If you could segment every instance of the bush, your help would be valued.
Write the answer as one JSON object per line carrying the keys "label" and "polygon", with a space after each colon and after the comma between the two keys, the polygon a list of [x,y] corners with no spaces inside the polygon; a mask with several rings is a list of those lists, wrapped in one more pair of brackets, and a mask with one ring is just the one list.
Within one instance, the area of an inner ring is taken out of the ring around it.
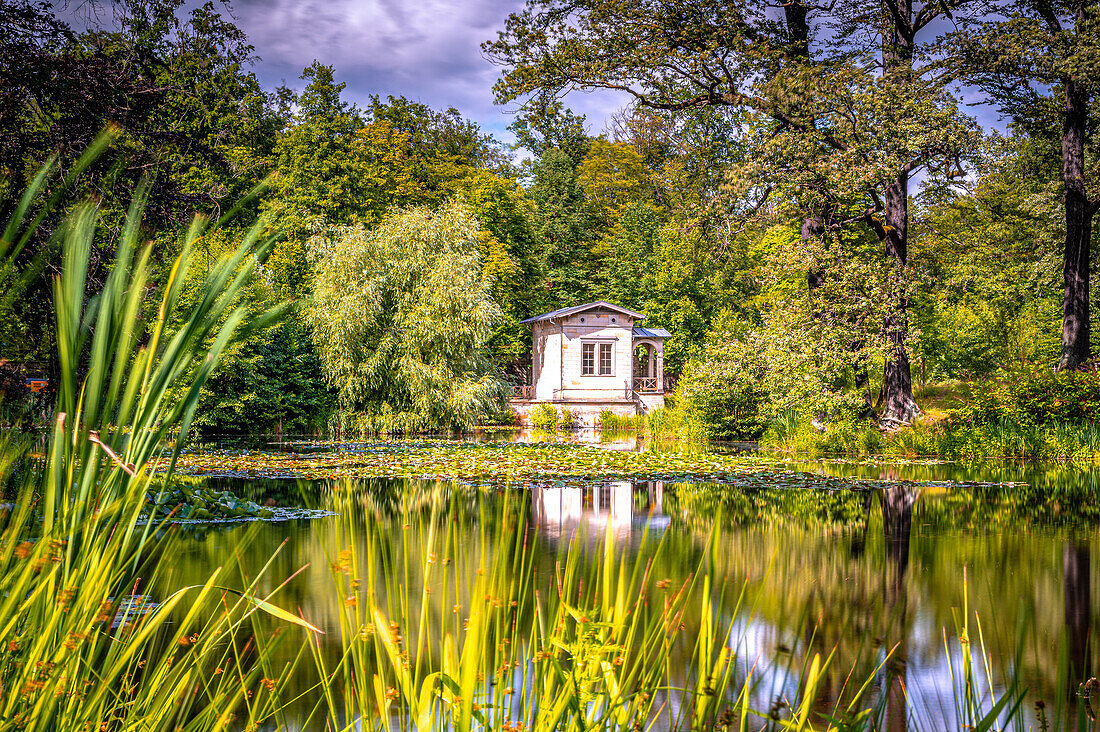
{"label": "bush", "polygon": [[551,405],[545,402],[540,402],[531,409],[528,414],[528,419],[532,428],[552,430],[557,428],[559,416],[557,409]]}
{"label": "bush", "polygon": [[568,407],[563,407],[561,411],[558,426],[563,429],[569,429],[578,426],[578,421],[577,416]]}
{"label": "bush", "polygon": [[952,420],[977,424],[1012,423],[1024,426],[1042,426],[1056,424],[1100,424],[1100,369],[1095,368],[1073,371],[1054,372],[1042,366],[1031,366],[1004,372],[992,381],[974,382],[967,385],[963,404],[949,413]]}
{"label": "bush", "polygon": [[699,422],[709,439],[757,439],[764,430],[763,407],[768,395],[763,383],[763,366],[746,343],[734,340],[709,344],[700,357],[692,360],[685,367],[679,383],[678,395],[693,421]]}

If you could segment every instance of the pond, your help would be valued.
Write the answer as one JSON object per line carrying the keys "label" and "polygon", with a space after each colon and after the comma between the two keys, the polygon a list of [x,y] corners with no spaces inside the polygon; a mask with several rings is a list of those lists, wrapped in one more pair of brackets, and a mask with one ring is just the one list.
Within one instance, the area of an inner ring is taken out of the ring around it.
{"label": "pond", "polygon": [[[325,630],[317,652],[338,659],[343,593],[334,589],[333,568],[351,541],[366,555],[383,556],[391,576],[364,579],[380,595],[415,596],[434,617],[466,614],[465,580],[484,567],[484,558],[456,563],[451,594],[431,595],[436,581],[410,569],[432,564],[432,533],[444,525],[455,546],[484,554],[495,551],[494,533],[505,519],[524,535],[518,569],[539,593],[558,593],[561,558],[570,551],[598,557],[606,540],[623,567],[645,572],[655,586],[677,588],[705,571],[711,582],[702,593],[736,658],[735,680],[738,685],[752,672],[752,707],[777,710],[793,697],[814,653],[833,657],[812,705],[822,715],[845,705],[864,681],[889,730],[957,728],[963,655],[969,651],[979,690],[998,697],[1015,688],[1027,691],[1018,718],[1035,727],[1056,714],[1052,728],[1087,729],[1089,708],[1078,689],[1098,668],[1094,644],[1100,600],[1091,579],[1100,524],[1100,472],[1072,468],[996,464],[972,466],[915,461],[787,461],[736,449],[649,445],[637,438],[581,435],[567,444],[510,447],[503,439],[329,444],[301,442],[246,446],[207,445],[181,461],[182,471],[205,476],[212,486],[258,502],[335,509],[335,515],[307,520],[180,526],[184,540],[151,594],[200,583],[217,567],[235,563],[246,577],[270,561],[264,586],[275,602]],[[297,664],[289,687],[308,698],[318,676],[312,664]],[[330,474],[355,498],[335,507]],[[282,663],[302,652],[295,640],[280,649]],[[438,653],[442,638],[424,638],[424,648]],[[958,642],[964,624],[968,629],[969,647]],[[298,713],[304,719],[310,707],[303,698]],[[281,590],[279,583],[307,567]]]}

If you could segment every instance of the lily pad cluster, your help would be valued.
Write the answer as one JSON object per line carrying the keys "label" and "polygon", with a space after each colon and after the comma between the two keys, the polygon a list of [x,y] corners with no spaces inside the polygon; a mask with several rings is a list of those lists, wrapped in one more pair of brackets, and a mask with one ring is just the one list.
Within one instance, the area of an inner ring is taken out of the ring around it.
{"label": "lily pad cluster", "polygon": [[175,480],[168,485],[155,487],[148,494],[150,518],[164,518],[169,517],[180,520],[203,521],[225,519],[270,518],[274,517],[274,511],[255,502],[240,498],[227,491],[217,491],[202,485],[201,481],[193,484],[186,482]]}
{"label": "lily pad cluster", "polygon": [[764,488],[805,488],[840,490],[882,486],[880,481],[843,478],[789,469],[776,461],[756,454],[694,451],[617,451],[584,444],[401,440],[330,444],[327,451],[208,450],[182,455],[176,470],[190,476],[217,476],[250,479],[267,478],[321,480],[330,479],[401,478],[452,481],[480,487],[564,486],[623,480],[657,480],[673,482],[701,482]]}

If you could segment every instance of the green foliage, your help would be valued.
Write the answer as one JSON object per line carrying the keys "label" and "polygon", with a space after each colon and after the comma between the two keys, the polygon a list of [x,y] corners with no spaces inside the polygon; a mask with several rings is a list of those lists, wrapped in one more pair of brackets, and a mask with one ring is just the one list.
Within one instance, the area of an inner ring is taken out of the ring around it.
{"label": "green foliage", "polygon": [[539,259],[536,235],[532,227],[532,203],[524,190],[513,181],[485,171],[478,171],[455,183],[458,199],[468,206],[480,225],[479,245],[485,276],[492,284],[492,296],[501,308],[501,317],[488,343],[494,362],[503,367],[530,360],[531,329],[519,322],[544,305],[541,289],[542,270]]}
{"label": "green foliage", "polygon": [[1043,426],[1055,424],[1100,425],[1100,370],[1094,367],[1080,370],[1068,370],[1057,372],[1041,366],[1030,366],[999,373],[996,378],[968,384],[963,403],[951,412],[952,419],[974,424],[1013,423],[1024,427]]}
{"label": "green foliage", "polygon": [[594,269],[591,250],[593,241],[593,213],[578,179],[575,164],[567,154],[555,148],[548,148],[534,164],[529,194],[535,207],[532,220],[534,230],[539,241],[540,265],[545,275],[543,299],[553,297],[553,303],[581,303],[589,301],[591,287],[590,274]]}
{"label": "green foliage", "polygon": [[593,140],[586,156],[577,168],[578,181],[584,190],[587,198],[601,216],[612,219],[622,210],[652,197],[654,186],[652,175],[639,151],[629,142],[613,142],[601,137]]}
{"label": "green foliage", "polygon": [[297,313],[291,313],[280,323],[245,339],[227,352],[224,364],[204,390],[195,425],[204,431],[219,434],[317,434],[326,428],[336,402],[333,390],[324,380],[320,361],[307,329]]}
{"label": "green foliage", "polygon": [[597,417],[597,424],[602,431],[640,431],[644,429],[646,425],[646,415],[623,415],[617,414],[609,409],[603,409]]}
{"label": "green foliage", "polygon": [[314,239],[313,301],[305,312],[327,381],[338,391],[342,411],[361,412],[380,427],[406,431],[472,426],[479,417],[498,410],[504,389],[488,358],[487,343],[500,312],[492,297],[478,249],[479,226],[466,207],[452,202],[434,211],[422,207],[395,212],[370,232],[361,227],[344,228]]}
{"label": "green foliage", "polygon": [[558,421],[558,427],[564,429],[570,429],[578,425],[577,417],[572,410],[567,407],[562,407]]}
{"label": "green foliage", "polygon": [[563,152],[576,166],[584,158],[588,151],[591,141],[585,130],[585,117],[576,115],[565,107],[560,100],[549,95],[539,95],[531,101],[509,128],[516,136],[518,147],[526,149],[539,158],[549,149],[556,149]]}
{"label": "green foliage", "polygon": [[[403,174],[402,161],[390,147],[369,145],[357,108],[341,99],[344,84],[335,82],[334,69],[316,62],[301,74],[308,83],[297,101],[297,110],[290,124],[280,137],[274,154],[278,172],[276,194],[269,202],[277,223],[292,242],[303,240],[326,226],[349,225],[379,216],[399,193],[407,195],[411,184]],[[298,280],[306,279],[303,271]],[[299,267],[306,266],[299,258]]]}
{"label": "green foliage", "polygon": [[1071,423],[1025,424],[1006,421],[969,421],[956,416],[930,423],[920,422],[888,433],[869,422],[833,422],[821,430],[813,427],[807,418],[789,411],[772,420],[760,441],[761,448],[810,456],[829,455],[876,455],[915,458],[929,457],[970,462],[998,459],[1024,460],[1042,464],[1068,462],[1081,465],[1100,465],[1100,428],[1093,422]]}
{"label": "green foliage", "polygon": [[539,402],[528,412],[527,416],[531,426],[536,429],[553,430],[557,428],[559,420],[559,414],[557,409],[552,405],[546,402]]}
{"label": "green foliage", "polygon": [[1064,225],[1059,222],[1046,152],[1036,141],[1017,136],[1006,139],[993,134],[974,158],[979,177],[973,191],[962,196],[945,181],[932,181],[924,195],[925,205],[914,222],[914,258],[928,274],[922,285],[925,295],[917,300],[913,319],[923,333],[916,349],[926,379],[934,380],[982,376],[1026,363],[1051,362],[1057,357],[1061,328],[1057,315],[1062,305],[1062,269],[1060,260]]}
{"label": "green foliage", "polygon": [[756,439],[764,429],[764,416],[769,396],[765,383],[767,367],[756,344],[749,340],[736,338],[730,332],[720,332],[711,337],[698,356],[687,364],[677,385],[677,399],[682,400],[683,406],[702,427],[709,439]]}

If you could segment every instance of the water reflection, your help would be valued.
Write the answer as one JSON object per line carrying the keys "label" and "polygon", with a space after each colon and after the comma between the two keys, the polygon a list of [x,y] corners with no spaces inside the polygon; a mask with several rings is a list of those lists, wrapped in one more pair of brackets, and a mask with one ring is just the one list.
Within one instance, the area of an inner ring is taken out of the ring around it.
{"label": "water reflection", "polygon": [[669,519],[663,512],[664,483],[660,481],[617,481],[606,483],[595,483],[585,487],[569,486],[536,487],[531,489],[531,519],[545,539],[554,540],[571,537],[582,525],[588,529],[591,536],[601,536],[604,531],[610,531],[617,541],[623,542],[629,540],[636,528],[660,530],[667,526]]}
{"label": "water reflection", "polygon": [[[1096,668],[1092,638],[1098,623],[1091,579],[1094,536],[1100,521],[1097,474],[998,466],[982,469],[939,466],[817,463],[799,467],[827,474],[912,483],[857,490],[805,491],[697,483],[626,481],[534,487],[513,508],[529,533],[531,581],[551,591],[555,553],[579,530],[594,536],[610,530],[623,562],[643,566],[653,559],[638,541],[643,534],[661,534],[668,550],[652,565],[653,576],[681,582],[708,552],[715,580],[714,611],[731,626],[730,644],[737,652],[741,680],[754,668],[753,705],[764,710],[795,691],[800,673],[815,653],[835,653],[834,664],[814,703],[822,715],[855,694],[850,679],[876,677],[867,693],[883,707],[886,729],[947,727],[956,719],[953,680],[960,677],[964,650],[954,643],[945,654],[945,635],[953,637],[965,606],[981,619],[981,634],[973,627],[971,657],[987,688],[1001,694],[1015,677],[1029,691],[1024,718],[1037,725],[1032,703],[1043,699],[1054,729],[1088,729],[1089,720],[1076,692]],[[327,569],[346,541],[334,519],[280,525],[194,532],[183,556],[175,557],[174,585],[193,584],[237,553],[241,567],[259,567],[288,539],[273,563],[269,590],[306,563],[310,568],[272,599],[299,609],[315,624],[331,628],[341,606]],[[505,500],[502,493],[416,480],[369,480],[356,483],[364,522],[387,522],[390,545],[376,548],[397,562],[426,562],[412,537],[429,532],[429,507],[439,501],[450,502],[448,530],[473,542],[478,533],[495,531],[477,505]],[[290,503],[298,487],[288,481],[222,481],[219,488],[231,487],[254,500],[268,493]],[[324,653],[337,656],[336,636],[328,636]],[[317,501],[324,491],[313,483],[308,500]],[[434,617],[451,612],[441,605],[430,610]],[[1006,485],[967,485],[978,480]],[[309,688],[307,671],[298,688]]]}

